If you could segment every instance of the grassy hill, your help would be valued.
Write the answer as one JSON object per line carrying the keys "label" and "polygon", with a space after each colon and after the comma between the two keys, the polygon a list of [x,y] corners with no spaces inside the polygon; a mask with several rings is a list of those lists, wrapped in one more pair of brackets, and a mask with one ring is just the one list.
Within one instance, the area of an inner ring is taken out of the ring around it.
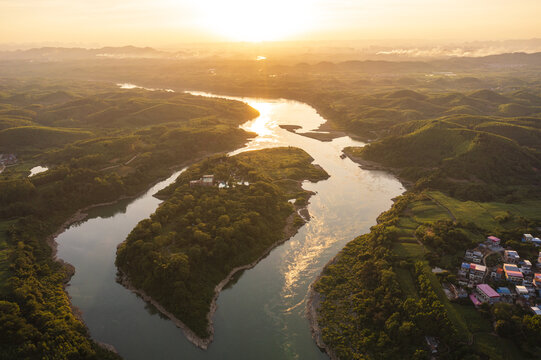
{"label": "grassy hill", "polygon": [[43,149],[51,147],[60,147],[66,144],[80,139],[87,138],[92,136],[92,132],[73,129],[44,127],[42,126],[21,126],[8,128],[0,131],[0,151],[9,152],[13,152],[26,149],[26,148]]}

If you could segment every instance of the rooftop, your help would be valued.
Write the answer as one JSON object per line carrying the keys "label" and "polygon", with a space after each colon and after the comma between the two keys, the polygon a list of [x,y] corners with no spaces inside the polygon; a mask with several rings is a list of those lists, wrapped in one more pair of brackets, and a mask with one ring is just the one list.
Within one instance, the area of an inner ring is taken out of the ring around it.
{"label": "rooftop", "polygon": [[522,273],[516,265],[512,264],[504,264],[503,267],[505,272],[507,276],[522,277],[523,277],[523,274]]}
{"label": "rooftop", "polygon": [[475,306],[478,306],[482,304],[475,296],[474,294],[470,294],[469,297],[471,301],[472,301]]}
{"label": "rooftop", "polygon": [[539,307],[535,306],[530,308],[532,309],[531,310],[537,315],[541,315],[541,309]]}
{"label": "rooftop", "polygon": [[527,294],[529,293],[527,288],[525,286],[517,285],[516,288],[516,292],[520,294]]}
{"label": "rooftop", "polygon": [[497,290],[497,292],[501,295],[511,295],[511,290],[510,292],[509,288],[505,287],[499,287]]}
{"label": "rooftop", "polygon": [[478,287],[477,288],[489,297],[492,298],[500,297],[500,295],[491,287],[487,284],[480,284],[476,286]]}
{"label": "rooftop", "polygon": [[517,252],[518,251],[512,250],[505,250],[505,254],[509,257],[517,258],[521,258],[520,257]]}
{"label": "rooftop", "polygon": [[472,263],[471,265],[470,263],[470,269],[477,271],[484,272],[486,271],[486,266]]}

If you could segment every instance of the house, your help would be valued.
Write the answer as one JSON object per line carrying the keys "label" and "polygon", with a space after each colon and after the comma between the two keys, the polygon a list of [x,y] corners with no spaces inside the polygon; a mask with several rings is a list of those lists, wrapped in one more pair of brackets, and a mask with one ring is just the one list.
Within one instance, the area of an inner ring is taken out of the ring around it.
{"label": "house", "polygon": [[534,307],[530,307],[530,309],[534,314],[535,315],[541,315],[541,309],[537,306],[532,306]]}
{"label": "house", "polygon": [[194,180],[190,181],[190,185],[191,187],[196,186],[208,186],[206,187],[214,186],[214,175],[204,175],[204,176],[197,180]]}
{"label": "house", "polygon": [[541,247],[541,239],[537,237],[536,237],[532,239],[532,244],[534,244],[534,245],[539,247],[540,245]]}
{"label": "house", "polygon": [[462,288],[458,288],[457,290],[456,288],[456,295],[455,293],[456,298],[458,298],[462,299],[467,298],[468,294],[466,290]]}
{"label": "house", "polygon": [[458,271],[458,277],[461,278],[467,278],[470,268],[470,264],[465,262],[461,264],[461,266]]}
{"label": "house", "polygon": [[204,175],[201,179],[201,184],[204,186],[213,186],[214,184],[214,175]]}
{"label": "house", "polygon": [[500,287],[496,290],[500,296],[500,301],[502,302],[509,303],[513,303],[513,297],[511,292],[509,288],[505,287]]}
{"label": "house", "polygon": [[487,244],[492,247],[499,247],[501,242],[502,241],[498,238],[494,236],[488,236],[487,239]]}
{"label": "house", "polygon": [[520,260],[520,257],[516,251],[512,250],[505,250],[504,253],[504,261],[507,263],[513,264],[517,264]]}
{"label": "house", "polygon": [[531,242],[533,240],[533,236],[530,234],[523,234],[522,241],[523,242]]}
{"label": "house", "polygon": [[522,284],[524,276],[520,270],[516,265],[512,264],[507,264],[507,263],[503,265],[503,267],[504,271],[506,280],[515,284]]}
{"label": "house", "polygon": [[481,252],[473,250],[467,250],[465,254],[465,260],[476,263],[481,263],[483,256],[483,255]]}
{"label": "house", "polygon": [[471,300],[475,307],[477,307],[481,305],[483,303],[479,301],[476,296],[473,293],[469,295],[470,300]]}
{"label": "house", "polygon": [[493,269],[490,274],[491,279],[495,280],[496,281],[501,280],[503,275],[503,268],[499,267]]}
{"label": "house", "polygon": [[486,266],[471,263],[470,266],[469,279],[475,284],[482,282],[484,278],[486,271]]}
{"label": "house", "polygon": [[528,299],[529,297],[529,293],[528,289],[524,286],[520,285],[517,285],[515,288],[515,290],[518,296],[524,298],[524,299]]}
{"label": "house", "polygon": [[533,285],[539,289],[541,289],[541,273],[534,273],[533,284]]}
{"label": "house", "polygon": [[526,275],[531,274],[531,270],[532,266],[531,262],[528,260],[524,260],[521,264],[521,269],[522,273]]}
{"label": "house", "polygon": [[475,289],[475,295],[480,302],[482,303],[486,303],[493,304],[500,301],[500,295],[491,287],[487,284],[478,284]]}
{"label": "house", "polygon": [[9,166],[7,165],[12,165],[17,163],[17,158],[15,154],[0,154],[0,165]]}

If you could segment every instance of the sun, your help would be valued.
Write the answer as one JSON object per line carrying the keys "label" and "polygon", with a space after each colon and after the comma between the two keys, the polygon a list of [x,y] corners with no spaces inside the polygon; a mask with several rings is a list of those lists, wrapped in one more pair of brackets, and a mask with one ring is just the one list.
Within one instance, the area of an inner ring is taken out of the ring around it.
{"label": "sun", "polygon": [[258,0],[239,0],[219,1],[206,0],[198,2],[200,26],[209,31],[223,38],[234,41],[245,41],[252,42],[286,40],[307,31],[311,24],[311,12],[310,1],[300,0],[295,1],[287,0],[262,1]]}

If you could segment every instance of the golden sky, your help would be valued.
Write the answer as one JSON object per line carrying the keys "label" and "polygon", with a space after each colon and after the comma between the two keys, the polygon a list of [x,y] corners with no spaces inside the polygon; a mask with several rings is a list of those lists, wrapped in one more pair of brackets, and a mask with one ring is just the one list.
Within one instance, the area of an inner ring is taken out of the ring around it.
{"label": "golden sky", "polygon": [[135,45],[162,46],[189,42],[210,41],[337,40],[390,39],[498,40],[541,37],[541,0],[284,0],[111,0],[0,0],[0,43],[91,43],[103,45]]}

